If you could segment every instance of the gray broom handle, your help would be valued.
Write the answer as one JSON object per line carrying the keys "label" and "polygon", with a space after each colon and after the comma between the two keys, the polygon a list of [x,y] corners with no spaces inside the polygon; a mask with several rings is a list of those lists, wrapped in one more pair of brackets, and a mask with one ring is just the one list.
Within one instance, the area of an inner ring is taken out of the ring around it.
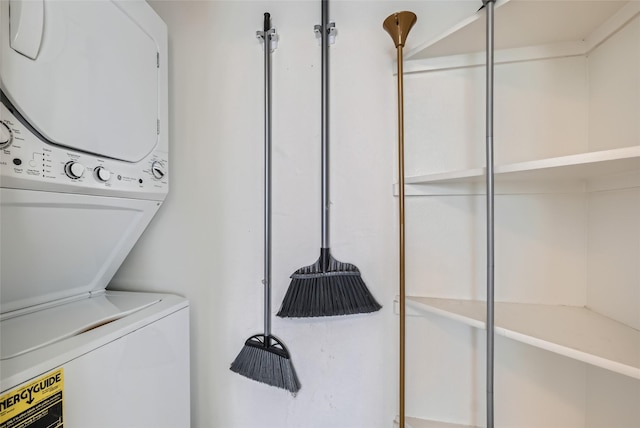
{"label": "gray broom handle", "polygon": [[321,171],[321,183],[322,227],[322,248],[327,250],[330,246],[329,233],[329,210],[330,206],[329,195],[329,39],[328,35],[329,31],[329,11],[328,0],[322,0],[321,44],[322,80],[321,91],[322,95],[321,122],[321,156],[322,160]]}
{"label": "gray broom handle", "polygon": [[486,326],[487,335],[486,380],[486,398],[487,428],[494,428],[494,181],[493,158],[493,114],[494,46],[494,6],[495,0],[482,0],[487,9],[486,22],[486,144],[486,194],[487,216],[487,303]]}
{"label": "gray broom handle", "polygon": [[270,346],[271,326],[271,319],[270,315],[271,309],[271,142],[272,138],[271,125],[271,62],[270,15],[265,12],[264,21],[264,67],[265,71],[264,76],[264,121],[265,125],[264,130],[264,139],[265,143],[264,152],[264,281],[264,328],[265,342],[266,346]]}

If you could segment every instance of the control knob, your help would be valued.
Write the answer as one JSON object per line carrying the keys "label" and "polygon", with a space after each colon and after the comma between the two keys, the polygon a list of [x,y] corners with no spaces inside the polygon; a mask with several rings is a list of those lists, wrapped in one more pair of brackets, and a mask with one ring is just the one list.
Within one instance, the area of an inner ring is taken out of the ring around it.
{"label": "control knob", "polygon": [[85,171],[85,167],[81,164],[79,162],[73,161],[69,161],[65,166],[65,172],[67,176],[73,179],[78,179],[82,177]]}
{"label": "control knob", "polygon": [[161,162],[157,161],[154,161],[151,166],[151,172],[154,178],[158,179],[158,180],[162,179],[166,175],[166,171],[164,166]]}
{"label": "control knob", "polygon": [[111,177],[111,172],[105,168],[101,166],[99,166],[94,169],[95,178],[99,181],[102,182],[107,182]]}
{"label": "control knob", "polygon": [[11,130],[6,123],[2,122],[0,122],[0,149],[4,149],[8,147],[11,143],[13,138],[12,132]]}

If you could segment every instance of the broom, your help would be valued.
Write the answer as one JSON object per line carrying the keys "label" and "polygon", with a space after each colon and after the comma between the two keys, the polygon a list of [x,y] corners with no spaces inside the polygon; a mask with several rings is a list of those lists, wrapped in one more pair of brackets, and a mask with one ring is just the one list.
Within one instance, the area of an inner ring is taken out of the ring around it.
{"label": "broom", "polygon": [[264,334],[257,334],[247,339],[241,351],[229,368],[234,372],[253,380],[287,390],[295,395],[301,387],[293,366],[289,352],[281,341],[271,334],[270,304],[271,298],[271,132],[271,44],[277,40],[275,29],[271,29],[270,14],[264,13],[264,31],[258,31],[256,35],[264,41],[265,96],[265,136],[264,204]]}
{"label": "broom", "polygon": [[331,256],[329,245],[329,166],[329,149],[328,145],[329,127],[328,102],[328,81],[329,59],[328,55],[329,35],[334,29],[328,22],[328,0],[322,0],[322,24],[316,27],[316,31],[320,31],[322,50],[322,186],[322,245],[319,258],[313,265],[302,267],[291,275],[292,280],[287,291],[280,309],[277,315],[281,317],[314,317],[366,313],[378,311],[381,307],[372,296],[361,277],[359,269],[352,264],[338,261]]}

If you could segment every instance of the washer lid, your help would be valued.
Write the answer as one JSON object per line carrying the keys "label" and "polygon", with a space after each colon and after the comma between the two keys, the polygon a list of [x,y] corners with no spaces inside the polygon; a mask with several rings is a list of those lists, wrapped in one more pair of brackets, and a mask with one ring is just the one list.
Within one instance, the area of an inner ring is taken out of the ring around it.
{"label": "washer lid", "polygon": [[131,162],[139,161],[152,151],[158,143],[158,63],[159,59],[157,43],[136,21],[113,1],[11,0],[0,5],[0,43],[0,85],[8,98],[29,123],[49,142],[98,155]]}
{"label": "washer lid", "polygon": [[123,318],[157,303],[161,300],[158,294],[140,293],[100,292],[94,295],[81,296],[76,300],[0,321],[0,360],[10,359],[63,340],[83,333]]}
{"label": "washer lid", "polygon": [[157,201],[14,189],[0,188],[0,316],[6,316],[22,310],[104,289],[159,208]]}

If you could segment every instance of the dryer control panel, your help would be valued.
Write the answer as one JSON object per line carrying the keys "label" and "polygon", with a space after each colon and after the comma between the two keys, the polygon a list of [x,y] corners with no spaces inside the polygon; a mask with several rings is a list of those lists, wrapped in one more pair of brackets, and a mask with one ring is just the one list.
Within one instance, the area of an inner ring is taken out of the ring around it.
{"label": "dryer control panel", "polygon": [[127,162],[98,156],[44,142],[14,116],[4,105],[0,103],[0,184],[5,188],[40,190],[142,199],[163,200],[168,192],[168,152],[154,151],[138,162]]}

